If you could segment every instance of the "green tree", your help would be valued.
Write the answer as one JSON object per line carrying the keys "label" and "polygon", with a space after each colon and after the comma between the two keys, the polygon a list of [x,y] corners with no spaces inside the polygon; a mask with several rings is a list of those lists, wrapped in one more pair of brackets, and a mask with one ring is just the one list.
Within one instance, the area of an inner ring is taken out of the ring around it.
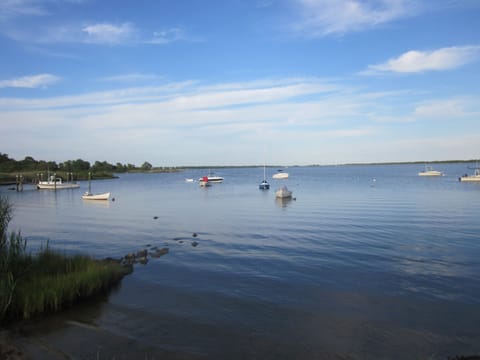
{"label": "green tree", "polygon": [[142,170],[147,171],[152,169],[152,165],[148,162],[146,161],[142,164],[141,168]]}

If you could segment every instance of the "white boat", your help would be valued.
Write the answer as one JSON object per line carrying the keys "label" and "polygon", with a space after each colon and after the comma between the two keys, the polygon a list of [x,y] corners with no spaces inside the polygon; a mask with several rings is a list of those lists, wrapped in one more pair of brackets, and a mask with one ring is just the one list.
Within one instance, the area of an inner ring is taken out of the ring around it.
{"label": "white boat", "polygon": [[192,178],[186,178],[185,181],[188,182],[194,182],[194,179]]}
{"label": "white boat", "polygon": [[88,176],[88,183],[89,181],[88,191],[83,194],[82,197],[83,200],[108,200],[110,196],[110,192],[98,194],[95,194],[91,193],[91,173],[89,173]]}
{"label": "white boat", "polygon": [[82,194],[82,199],[85,200],[108,200],[110,196],[110,192],[99,194],[93,194],[89,192],[85,192],[83,196]]}
{"label": "white boat", "polygon": [[79,188],[80,186],[78,183],[74,182],[63,182],[63,179],[54,175],[49,177],[50,178],[46,181],[39,181],[36,185],[37,189],[47,189],[51,190],[64,189],[68,189]]}
{"label": "white boat", "polygon": [[204,176],[198,179],[200,180],[197,181],[201,181],[204,180],[205,177],[208,179],[208,182],[213,183],[219,183],[223,182],[224,178],[223,177],[214,175],[211,171],[207,176]]}
{"label": "white boat", "polygon": [[289,176],[290,175],[286,172],[281,171],[283,170],[278,170],[278,172],[271,177],[274,179],[287,179]]}
{"label": "white boat", "polygon": [[466,174],[460,177],[459,180],[459,181],[464,182],[480,182],[480,168],[476,168],[473,175],[470,175]]}
{"label": "white boat", "polygon": [[436,170],[434,170],[432,166],[427,166],[426,164],[425,169],[423,172],[420,172],[419,171],[418,176],[442,176],[443,174],[443,172]]}
{"label": "white boat", "polygon": [[275,194],[276,198],[291,198],[292,196],[292,191],[288,190],[289,189],[285,186],[283,186],[283,187],[277,190],[276,190]]}

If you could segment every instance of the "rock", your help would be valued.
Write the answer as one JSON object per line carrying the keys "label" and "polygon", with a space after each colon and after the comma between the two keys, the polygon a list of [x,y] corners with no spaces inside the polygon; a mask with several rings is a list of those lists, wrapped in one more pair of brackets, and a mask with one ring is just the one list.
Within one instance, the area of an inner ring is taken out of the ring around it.
{"label": "rock", "polygon": [[194,232],[192,235],[193,237],[197,237],[198,236],[197,233]]}
{"label": "rock", "polygon": [[154,216],[153,219],[156,219],[154,220],[158,219],[158,216]]}
{"label": "rock", "polygon": [[165,248],[167,247],[158,249],[154,252],[149,255],[154,258],[158,258],[168,253],[169,252],[169,248]]}
{"label": "rock", "polygon": [[190,244],[194,247],[196,247],[198,244],[198,242],[194,241]]}
{"label": "rock", "polygon": [[141,258],[147,257],[148,253],[148,250],[147,249],[143,249],[143,250],[138,251],[136,255],[136,257]]}

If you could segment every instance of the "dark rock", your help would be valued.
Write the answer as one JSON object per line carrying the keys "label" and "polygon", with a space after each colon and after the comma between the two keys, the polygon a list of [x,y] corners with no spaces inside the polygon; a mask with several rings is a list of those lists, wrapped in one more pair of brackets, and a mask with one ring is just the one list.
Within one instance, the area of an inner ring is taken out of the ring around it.
{"label": "dark rock", "polygon": [[193,237],[197,237],[198,236],[197,233],[193,233],[192,235]]}
{"label": "dark rock", "polygon": [[194,241],[190,244],[194,247],[196,247],[198,244],[198,242]]}
{"label": "dark rock", "polygon": [[169,252],[169,248],[162,248],[158,249],[154,252],[149,255],[154,258],[158,258],[168,253]]}
{"label": "dark rock", "polygon": [[154,216],[153,219],[158,219],[158,216]]}
{"label": "dark rock", "polygon": [[143,249],[143,250],[138,251],[136,255],[136,257],[140,258],[147,257],[148,253],[148,250],[147,249]]}

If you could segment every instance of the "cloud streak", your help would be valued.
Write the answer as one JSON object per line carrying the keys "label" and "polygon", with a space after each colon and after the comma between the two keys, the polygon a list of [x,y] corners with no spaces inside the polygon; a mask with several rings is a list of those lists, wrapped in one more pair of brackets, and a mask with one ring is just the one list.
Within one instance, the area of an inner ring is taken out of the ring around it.
{"label": "cloud streak", "polygon": [[6,80],[0,80],[0,88],[44,88],[57,82],[62,78],[51,74],[39,74],[37,75],[27,76]]}
{"label": "cloud streak", "polygon": [[373,28],[396,20],[415,15],[419,12],[419,7],[412,0],[380,0],[376,1],[360,0],[297,0],[296,3],[300,9],[302,19],[293,25],[294,30],[310,37],[321,37],[331,35],[342,35],[348,33],[361,31]]}
{"label": "cloud streak", "polygon": [[390,59],[384,63],[369,66],[367,71],[363,73],[367,75],[383,73],[419,73],[431,71],[442,71],[455,69],[472,62],[480,60],[480,46],[459,46],[457,47],[448,47],[430,51],[423,51],[411,50],[395,58]]}

